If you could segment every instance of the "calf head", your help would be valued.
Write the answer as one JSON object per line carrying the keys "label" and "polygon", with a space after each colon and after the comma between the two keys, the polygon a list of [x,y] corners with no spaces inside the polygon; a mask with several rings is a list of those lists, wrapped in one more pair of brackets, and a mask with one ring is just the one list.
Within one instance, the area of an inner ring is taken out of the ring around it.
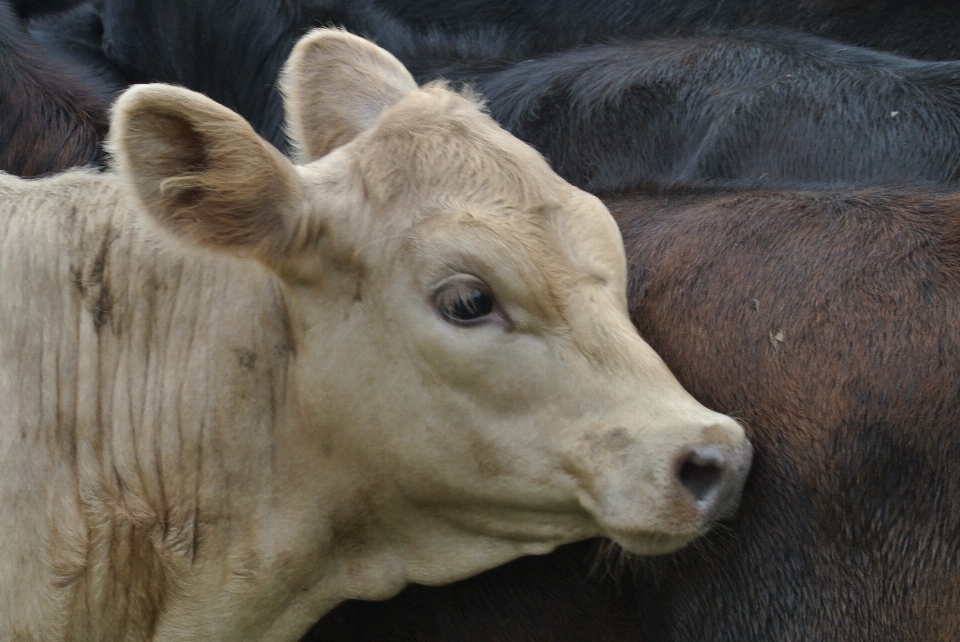
{"label": "calf head", "polygon": [[508,548],[491,556],[436,537],[407,578],[424,582],[449,581],[523,553],[544,552],[563,542],[603,533],[635,553],[660,553],[683,545],[734,508],[750,461],[750,446],[737,422],[704,408],[686,393],[629,322],[625,298],[625,257],[616,225],[600,201],[562,181],[535,151],[500,129],[470,96],[456,93],[438,83],[421,89],[391,55],[362,39],[334,30],[318,30],[299,42],[283,74],[290,131],[298,142],[299,166],[262,141],[240,117],[198,94],[168,86],[140,86],[123,95],[115,109],[112,146],[119,173],[146,211],[165,229],[207,251],[224,251],[258,260],[285,282],[297,341],[286,404],[295,439],[289,453],[304,492],[326,492],[310,485],[342,485],[345,476],[377,492],[367,496],[371,521],[418,517],[403,523],[407,533],[428,527],[484,539],[483,551]]}

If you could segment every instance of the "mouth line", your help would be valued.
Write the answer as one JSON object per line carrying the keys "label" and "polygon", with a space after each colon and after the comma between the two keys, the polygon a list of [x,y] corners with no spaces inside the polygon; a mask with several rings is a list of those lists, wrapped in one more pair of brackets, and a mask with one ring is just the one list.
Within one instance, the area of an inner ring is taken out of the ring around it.
{"label": "mouth line", "polygon": [[625,532],[609,531],[605,535],[612,540],[626,553],[639,556],[661,555],[673,552],[687,545],[706,532],[699,529],[690,533],[674,534],[651,532]]}

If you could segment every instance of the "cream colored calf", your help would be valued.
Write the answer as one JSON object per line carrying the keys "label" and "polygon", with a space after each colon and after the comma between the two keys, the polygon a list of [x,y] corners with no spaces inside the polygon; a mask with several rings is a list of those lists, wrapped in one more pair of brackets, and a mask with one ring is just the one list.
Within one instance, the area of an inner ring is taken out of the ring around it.
{"label": "cream colored calf", "polygon": [[285,85],[292,132],[300,142],[301,166],[294,165],[257,137],[241,118],[200,95],[169,86],[135,86],[118,101],[111,130],[116,175],[77,171],[34,183],[0,176],[0,640],[294,640],[325,611],[344,598],[385,599],[409,582],[436,584],[456,580],[525,554],[547,552],[562,543],[603,533],[636,553],[667,551],[686,543],[735,506],[751,452],[740,425],[697,404],[632,328],[625,309],[625,261],[616,226],[599,201],[561,181],[535,152],[498,128],[470,99],[436,85],[420,89],[394,58],[356,36],[319,30],[299,43],[287,67]]}

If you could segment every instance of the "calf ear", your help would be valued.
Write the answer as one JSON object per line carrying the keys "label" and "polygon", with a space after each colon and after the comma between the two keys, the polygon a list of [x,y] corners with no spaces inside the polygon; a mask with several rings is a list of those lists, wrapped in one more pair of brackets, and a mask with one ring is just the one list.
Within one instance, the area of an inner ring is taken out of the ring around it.
{"label": "calf ear", "polygon": [[287,130],[298,150],[298,159],[303,163],[310,162],[349,142],[362,132],[372,128],[380,113],[417,88],[416,82],[402,64],[388,52],[360,37],[336,29],[317,29],[304,36],[294,48],[281,76],[281,84],[287,116]]}
{"label": "calf ear", "polygon": [[299,180],[293,164],[259,137],[241,117],[205,96],[181,88],[162,85],[140,85],[130,89],[119,98],[114,108],[110,132],[110,145],[118,175],[129,184],[148,212],[170,231],[204,245],[253,256],[271,263],[280,258],[290,237],[290,218],[301,202]]}

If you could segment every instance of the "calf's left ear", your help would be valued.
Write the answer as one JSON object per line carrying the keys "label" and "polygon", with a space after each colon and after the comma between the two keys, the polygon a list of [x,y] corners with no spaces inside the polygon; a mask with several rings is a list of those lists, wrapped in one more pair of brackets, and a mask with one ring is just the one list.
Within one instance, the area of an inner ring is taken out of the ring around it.
{"label": "calf's left ear", "polygon": [[382,112],[418,88],[414,79],[404,66],[390,53],[366,40],[338,29],[316,29],[302,38],[294,48],[282,72],[281,82],[287,119],[287,130],[297,149],[300,163],[310,162],[349,142],[359,134],[373,127]]}
{"label": "calf's left ear", "polygon": [[118,100],[113,111],[109,143],[118,175],[128,183],[135,195],[162,226],[180,236],[203,245],[258,258],[271,265],[281,259],[292,236],[293,217],[302,203],[300,182],[293,164],[256,134],[243,118],[203,95],[181,88],[163,85],[140,85],[127,90]]}

